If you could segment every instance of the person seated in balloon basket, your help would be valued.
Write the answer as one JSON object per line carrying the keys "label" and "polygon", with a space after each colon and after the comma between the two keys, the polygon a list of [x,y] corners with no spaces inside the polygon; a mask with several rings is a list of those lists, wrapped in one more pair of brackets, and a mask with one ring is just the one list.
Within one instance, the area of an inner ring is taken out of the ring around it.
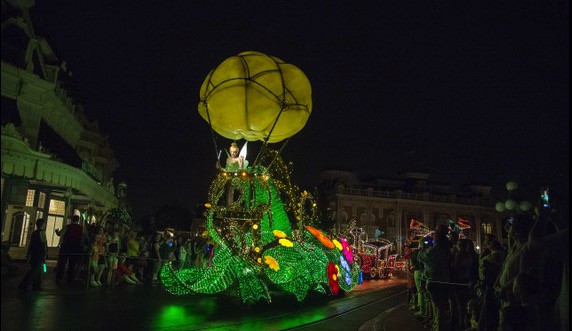
{"label": "person seated in balloon basket", "polygon": [[226,161],[226,171],[238,171],[239,169],[243,169],[244,161],[243,157],[239,157],[239,149],[238,145],[234,142],[230,146],[229,150],[230,154]]}

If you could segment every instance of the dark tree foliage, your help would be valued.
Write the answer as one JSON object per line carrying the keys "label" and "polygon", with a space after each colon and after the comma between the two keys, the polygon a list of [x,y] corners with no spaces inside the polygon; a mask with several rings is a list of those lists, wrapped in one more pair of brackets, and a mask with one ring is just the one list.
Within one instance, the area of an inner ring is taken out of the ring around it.
{"label": "dark tree foliage", "polygon": [[154,226],[155,230],[162,230],[166,228],[172,228],[178,231],[188,231],[191,229],[191,225],[193,221],[193,213],[189,210],[185,208],[178,205],[172,204],[163,204],[155,214],[154,222]]}

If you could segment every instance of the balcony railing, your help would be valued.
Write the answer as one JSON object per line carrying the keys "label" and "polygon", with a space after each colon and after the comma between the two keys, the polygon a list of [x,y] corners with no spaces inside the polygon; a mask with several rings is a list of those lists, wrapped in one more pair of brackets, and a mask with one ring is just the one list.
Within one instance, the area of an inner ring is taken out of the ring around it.
{"label": "balcony railing", "polygon": [[427,193],[412,193],[397,191],[382,190],[369,188],[353,187],[348,188],[344,187],[339,187],[337,191],[338,194],[353,195],[357,196],[374,197],[396,199],[418,200],[425,201],[450,203],[485,206],[491,207],[493,204],[492,199],[484,197],[469,197],[471,198],[457,196],[452,194],[448,196],[438,195]]}

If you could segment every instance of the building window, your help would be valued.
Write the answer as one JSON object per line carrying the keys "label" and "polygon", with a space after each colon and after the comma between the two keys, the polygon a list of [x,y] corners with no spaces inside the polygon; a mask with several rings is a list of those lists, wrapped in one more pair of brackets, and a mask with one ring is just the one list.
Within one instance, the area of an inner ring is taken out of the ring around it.
{"label": "building window", "polygon": [[12,246],[22,247],[26,246],[28,232],[30,221],[30,215],[24,212],[19,212],[14,215],[10,232],[10,242]]}
{"label": "building window", "polygon": [[482,226],[483,230],[485,234],[492,234],[492,227],[490,223],[483,223]]}
{"label": "building window", "polygon": [[34,200],[35,190],[29,189],[28,188],[26,199],[26,204],[25,202],[26,207],[32,207],[35,205],[33,204]]}
{"label": "building window", "polygon": [[38,203],[37,207],[43,209],[45,208],[46,194],[47,193],[41,192],[40,192],[39,196]]}
{"label": "building window", "polygon": [[65,202],[61,200],[50,200],[49,210],[49,214],[61,215],[65,215]]}
{"label": "building window", "polygon": [[56,229],[63,229],[65,210],[65,202],[61,200],[50,200],[49,210],[46,225],[46,235],[47,243],[48,247],[58,247],[60,240],[60,238],[55,232]]}
{"label": "building window", "polygon": [[60,216],[49,215],[47,218],[46,227],[46,239],[48,247],[58,247],[60,240],[60,238],[55,232],[56,229],[63,229],[63,222],[64,218]]}

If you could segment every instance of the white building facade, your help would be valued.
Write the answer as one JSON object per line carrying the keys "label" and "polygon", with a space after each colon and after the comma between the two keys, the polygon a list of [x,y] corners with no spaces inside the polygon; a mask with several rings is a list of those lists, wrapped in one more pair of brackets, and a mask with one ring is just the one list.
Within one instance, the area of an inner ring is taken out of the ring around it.
{"label": "white building facade", "polygon": [[481,246],[486,233],[494,234],[501,239],[502,231],[500,214],[496,212],[490,195],[491,187],[479,185],[468,186],[460,193],[454,193],[449,185],[428,182],[429,175],[425,173],[413,172],[402,173],[397,179],[379,179],[362,183],[353,173],[345,171],[329,170],[322,172],[320,188],[328,204],[327,211],[338,229],[343,229],[353,223],[365,231],[363,240],[374,239],[377,230],[382,233],[382,237],[395,242],[399,253],[402,249],[402,244],[410,233],[409,227],[412,220],[424,223],[431,231],[439,224],[449,224],[461,220],[471,227],[463,230],[463,234]]}
{"label": "white building facade", "polygon": [[35,34],[28,11],[35,1],[15,0],[2,0],[1,117],[2,122],[1,139],[1,194],[2,240],[11,242],[10,254],[15,258],[23,258],[37,218],[47,219],[47,235],[50,259],[56,256],[59,239],[54,230],[60,228],[74,215],[80,215],[83,223],[101,221],[110,209],[118,205],[112,175],[118,164],[106,138],[100,134],[97,122],[90,122],[86,117],[82,106],[73,94],[73,82],[64,62],[59,60],[45,39]]}

